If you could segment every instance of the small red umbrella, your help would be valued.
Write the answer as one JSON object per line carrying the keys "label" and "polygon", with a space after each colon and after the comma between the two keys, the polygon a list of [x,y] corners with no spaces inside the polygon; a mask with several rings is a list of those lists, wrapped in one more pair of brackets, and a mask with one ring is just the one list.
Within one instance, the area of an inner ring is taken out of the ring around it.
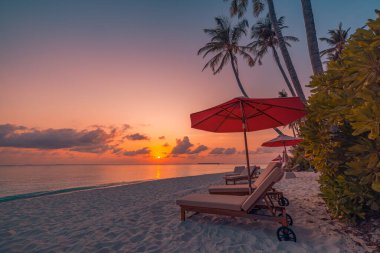
{"label": "small red umbrella", "polygon": [[[190,115],[191,121],[191,127],[207,131],[224,133],[227,132],[244,132],[245,150],[248,171],[248,175],[250,175],[250,168],[248,152],[248,148],[246,132],[255,131],[286,125],[304,116],[305,114],[304,105],[298,97],[280,98],[259,98],[261,99],[252,98],[238,97],[219,105]],[[252,191],[250,178],[248,176],[250,192]]]}
{"label": "small red umbrella", "polygon": [[281,147],[290,146],[294,146],[298,144],[304,140],[301,138],[293,137],[282,134],[277,137],[271,140],[262,143],[262,146],[269,147]]}
{"label": "small red umbrella", "polygon": [[302,138],[292,137],[287,135],[281,134],[280,135],[273,139],[265,142],[260,146],[269,147],[284,147],[283,158],[284,163],[287,159],[287,153],[286,146],[294,146],[298,144],[304,140]]}

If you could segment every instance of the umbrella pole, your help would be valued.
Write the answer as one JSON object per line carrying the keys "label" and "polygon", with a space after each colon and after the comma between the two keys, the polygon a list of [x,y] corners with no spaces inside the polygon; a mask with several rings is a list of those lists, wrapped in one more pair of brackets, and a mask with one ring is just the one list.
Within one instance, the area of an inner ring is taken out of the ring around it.
{"label": "umbrella pole", "polygon": [[249,190],[250,195],[252,193],[251,176],[250,166],[249,157],[248,146],[247,139],[246,128],[245,121],[243,126],[244,128],[244,134],[245,148],[246,158],[248,173]]}
{"label": "umbrella pole", "polygon": [[286,159],[287,155],[286,154],[287,151],[286,150],[285,142],[283,143],[284,149],[283,151],[282,164],[283,162],[282,166],[284,169],[284,165],[287,160]]}
{"label": "umbrella pole", "polygon": [[248,175],[249,189],[249,194],[253,193],[252,192],[252,187],[250,166],[249,157],[249,153],[247,139],[247,130],[246,117],[243,105],[241,101],[240,102],[240,107],[242,114],[242,119],[244,134],[245,149],[247,166]]}

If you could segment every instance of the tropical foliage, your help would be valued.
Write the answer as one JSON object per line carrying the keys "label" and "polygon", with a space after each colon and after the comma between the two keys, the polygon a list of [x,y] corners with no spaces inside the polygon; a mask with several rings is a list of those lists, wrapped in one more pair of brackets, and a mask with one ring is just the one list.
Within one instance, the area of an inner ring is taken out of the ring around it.
{"label": "tropical foliage", "polygon": [[198,55],[203,54],[203,59],[209,54],[215,54],[206,64],[203,69],[203,70],[209,67],[215,75],[222,70],[224,66],[230,63],[239,87],[244,96],[249,97],[244,89],[239,77],[237,55],[240,55],[245,58],[250,66],[254,65],[254,60],[248,52],[246,47],[238,44],[242,36],[246,34],[246,30],[248,26],[248,22],[245,20],[240,21],[235,27],[232,27],[229,19],[225,17],[215,17],[216,24],[216,28],[212,29],[204,29],[204,32],[211,37],[211,41],[208,43],[198,51]]}
{"label": "tropical foliage", "polygon": [[368,21],[368,29],[358,29],[346,44],[338,60],[333,60],[328,63],[328,69],[325,73],[313,77],[311,84],[312,94],[308,102],[308,115],[305,124],[301,129],[305,140],[302,145],[307,157],[311,158],[312,165],[321,173],[320,181],[322,194],[332,214],[338,217],[355,220],[363,219],[370,214],[380,212],[380,95],[380,12],[377,11],[378,19]]}
{"label": "tropical foliage", "polygon": [[308,159],[305,159],[305,149],[303,146],[299,145],[289,149],[290,154],[292,154],[292,156],[290,156],[290,166],[292,169],[293,167],[295,171],[309,171],[312,167]]}

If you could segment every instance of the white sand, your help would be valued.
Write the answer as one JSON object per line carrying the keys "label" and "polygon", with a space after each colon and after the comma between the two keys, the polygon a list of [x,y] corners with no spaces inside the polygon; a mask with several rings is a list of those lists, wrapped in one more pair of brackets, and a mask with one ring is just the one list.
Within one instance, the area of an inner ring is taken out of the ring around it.
{"label": "white sand", "polygon": [[198,214],[188,219],[184,222],[180,222],[179,207],[174,203],[177,198],[194,192],[206,192],[209,184],[222,183],[220,174],[161,180],[119,187],[92,190],[0,203],[0,252],[324,252],[365,252],[365,248],[354,242],[350,236],[340,232],[342,224],[331,220],[325,210],[324,204],[318,195],[317,173],[296,173],[297,178],[282,180],[276,188],[284,190],[291,203],[287,212],[292,215],[294,222],[293,229],[297,235],[297,243],[289,242],[277,242],[276,231],[280,224],[264,221],[252,222],[248,219]]}

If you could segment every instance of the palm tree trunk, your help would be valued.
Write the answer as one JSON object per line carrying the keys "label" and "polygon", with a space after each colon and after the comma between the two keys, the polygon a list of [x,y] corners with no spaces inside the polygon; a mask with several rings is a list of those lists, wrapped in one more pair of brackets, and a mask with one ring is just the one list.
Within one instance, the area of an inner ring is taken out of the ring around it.
{"label": "palm tree trunk", "polygon": [[245,91],[241,82],[239,76],[237,69],[235,65],[235,62],[234,62],[232,53],[230,53],[230,59],[232,68],[235,75],[236,80],[240,89],[242,93],[245,97],[249,97]]}
{"label": "palm tree trunk", "polygon": [[[232,56],[232,53],[230,53],[230,59],[232,68],[239,87],[243,95],[248,98],[249,97],[245,91],[239,77],[237,69],[235,65],[235,63]],[[284,134],[277,128],[272,128],[279,134]]]}
{"label": "palm tree trunk", "polygon": [[303,91],[296,72],[291,59],[284,40],[280,29],[278,24],[274,7],[273,2],[273,0],[267,0],[267,1],[269,12],[270,19],[275,31],[275,33],[279,41],[279,46],[286,65],[291,79],[292,79],[293,85],[295,89],[297,94],[304,103],[306,103],[306,98]]}
{"label": "palm tree trunk", "polygon": [[278,68],[279,68],[282,75],[293,97],[297,96],[296,95],[292,86],[283,68],[282,67],[278,54],[275,48],[274,47],[270,47],[272,48],[273,55],[277,64]]}
{"label": "palm tree trunk", "polygon": [[314,75],[315,75],[319,74],[323,72],[323,68],[322,63],[320,57],[316,32],[314,21],[312,8],[310,0],[301,0],[304,20],[307,38],[309,53]]}

